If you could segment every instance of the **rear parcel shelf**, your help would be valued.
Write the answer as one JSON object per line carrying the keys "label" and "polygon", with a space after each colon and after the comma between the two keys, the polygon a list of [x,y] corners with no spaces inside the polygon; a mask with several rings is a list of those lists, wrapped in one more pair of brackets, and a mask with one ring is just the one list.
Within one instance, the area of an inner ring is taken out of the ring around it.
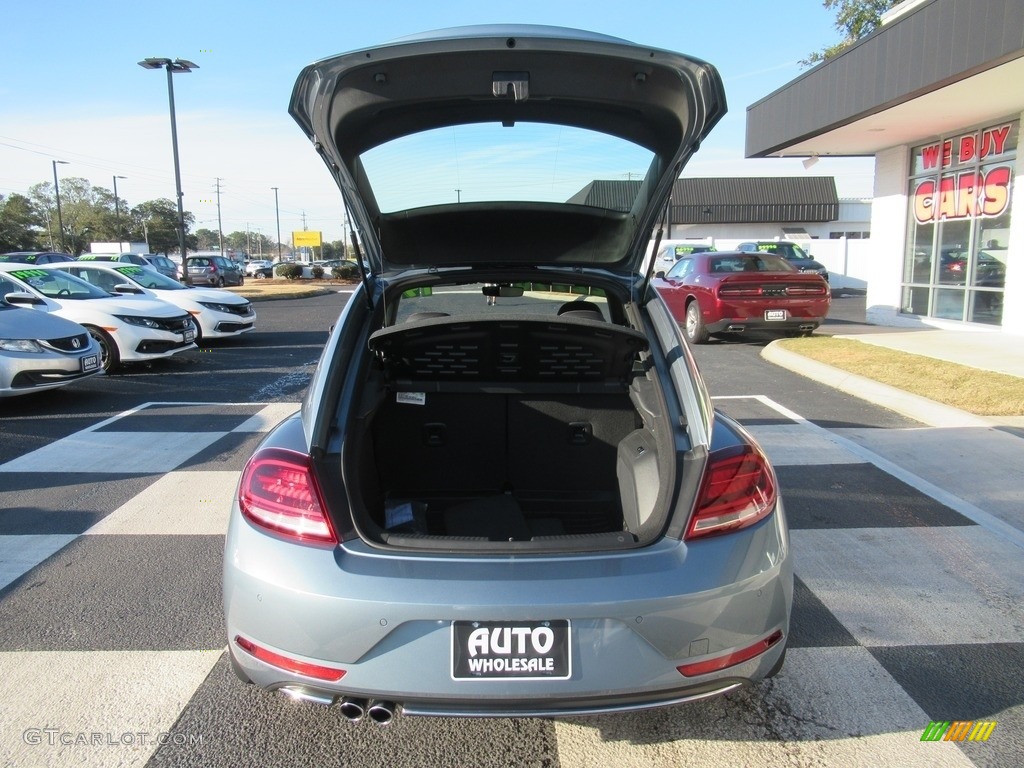
{"label": "rear parcel shelf", "polygon": [[388,383],[408,391],[445,390],[431,385],[471,383],[488,387],[492,391],[518,391],[524,387],[551,386],[557,391],[622,390],[632,380],[636,356],[647,349],[647,341],[643,334],[632,329],[586,318],[562,316],[558,318],[526,319],[519,316],[489,316],[474,318],[435,318],[383,328],[370,335],[369,346],[381,362]]}

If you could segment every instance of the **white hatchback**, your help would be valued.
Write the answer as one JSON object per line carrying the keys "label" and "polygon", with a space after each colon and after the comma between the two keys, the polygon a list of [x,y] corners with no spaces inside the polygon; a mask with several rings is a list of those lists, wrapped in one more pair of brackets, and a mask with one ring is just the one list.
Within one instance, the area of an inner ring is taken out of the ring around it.
{"label": "white hatchback", "polygon": [[51,313],[78,323],[86,328],[100,346],[103,370],[110,372],[123,362],[142,362],[168,357],[182,351],[195,348],[196,328],[191,316],[171,304],[157,299],[138,296],[115,296],[65,272],[54,268],[9,264],[0,264],[0,293],[9,303]]}

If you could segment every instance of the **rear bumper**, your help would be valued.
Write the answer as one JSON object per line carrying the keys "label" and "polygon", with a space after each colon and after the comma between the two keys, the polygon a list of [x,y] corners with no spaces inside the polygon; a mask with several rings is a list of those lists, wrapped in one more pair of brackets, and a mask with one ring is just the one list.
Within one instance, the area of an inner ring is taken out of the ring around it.
{"label": "rear bumper", "polygon": [[795,317],[782,321],[768,321],[758,317],[736,317],[734,318],[725,318],[718,321],[705,324],[709,334],[731,332],[736,333],[748,331],[783,332],[791,331],[814,330],[824,322],[824,317]]}
{"label": "rear bumper", "polygon": [[[785,650],[792,599],[792,566],[781,503],[776,513],[752,529],[691,544],[664,541],[642,550],[582,556],[487,558],[391,554],[357,542],[326,550],[297,546],[255,530],[234,510],[225,545],[224,597],[229,646],[240,674],[267,689],[299,688],[328,703],[344,696],[393,701],[410,714],[477,716],[535,716],[595,713],[655,707],[717,695],[768,675]],[[454,621],[543,621],[556,619],[570,621],[571,674],[565,679],[455,679],[452,667]],[[290,658],[345,670],[344,676],[334,684],[289,672],[259,660],[234,643],[237,636]],[[685,678],[677,669],[679,665],[723,656],[756,643],[779,629],[783,639],[754,658],[712,673]]]}

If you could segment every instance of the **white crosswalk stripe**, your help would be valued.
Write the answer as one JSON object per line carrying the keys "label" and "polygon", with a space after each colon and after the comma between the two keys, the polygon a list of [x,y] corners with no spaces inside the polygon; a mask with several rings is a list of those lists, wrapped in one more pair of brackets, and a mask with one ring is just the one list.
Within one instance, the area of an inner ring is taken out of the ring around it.
{"label": "white crosswalk stripe", "polygon": [[[319,749],[346,755],[353,765],[421,765],[431,729],[443,728],[444,720],[400,718],[388,729],[389,742],[343,722],[332,709],[303,708],[236,682],[227,669],[220,616],[220,565],[223,537],[241,466],[256,442],[298,404],[150,403],[0,465],[0,477],[22,479],[5,528],[0,527],[0,700],[0,766],[281,765],[318,764]],[[763,685],[707,702],[636,713],[521,723],[507,731],[497,722],[460,721],[451,736],[473,751],[483,738],[504,739],[505,763],[497,751],[473,764],[590,766],[875,765],[926,766],[1011,765],[1024,729],[1019,682],[1024,676],[1024,575],[1019,544],[970,518],[975,503],[943,495],[870,448],[872,439],[884,447],[884,436],[826,431],[762,398],[722,398],[760,416],[745,423],[776,465],[790,523],[797,579],[792,630],[784,672]],[[932,720],[997,719],[992,738],[986,744],[924,743],[920,736]],[[270,733],[314,729],[316,738],[275,740]],[[260,717],[258,745],[225,735],[245,732]],[[61,489],[81,503],[52,502]],[[1017,680],[1016,693],[998,687],[1007,676]]]}

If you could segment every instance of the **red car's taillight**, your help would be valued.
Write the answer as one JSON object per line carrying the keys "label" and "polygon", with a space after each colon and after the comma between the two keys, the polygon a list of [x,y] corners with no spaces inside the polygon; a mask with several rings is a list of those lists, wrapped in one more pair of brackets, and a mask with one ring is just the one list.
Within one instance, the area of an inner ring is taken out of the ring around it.
{"label": "red car's taillight", "polygon": [[719,288],[718,294],[722,298],[757,297],[762,295],[762,286],[728,285],[724,285]]}
{"label": "red car's taillight", "polygon": [[777,483],[773,470],[762,452],[753,445],[744,445],[711,452],[701,485],[696,511],[690,523],[686,536],[687,540],[743,529],[765,518],[774,510],[777,499]]}
{"label": "red car's taillight", "polygon": [[300,542],[336,544],[338,540],[325,513],[324,505],[307,457],[301,454],[283,449],[267,448],[258,452],[249,460],[243,472],[239,490],[239,505],[244,516],[254,524]]}
{"label": "red car's taillight", "polygon": [[825,296],[828,292],[827,286],[821,285],[794,285],[787,287],[786,292],[788,296]]}

